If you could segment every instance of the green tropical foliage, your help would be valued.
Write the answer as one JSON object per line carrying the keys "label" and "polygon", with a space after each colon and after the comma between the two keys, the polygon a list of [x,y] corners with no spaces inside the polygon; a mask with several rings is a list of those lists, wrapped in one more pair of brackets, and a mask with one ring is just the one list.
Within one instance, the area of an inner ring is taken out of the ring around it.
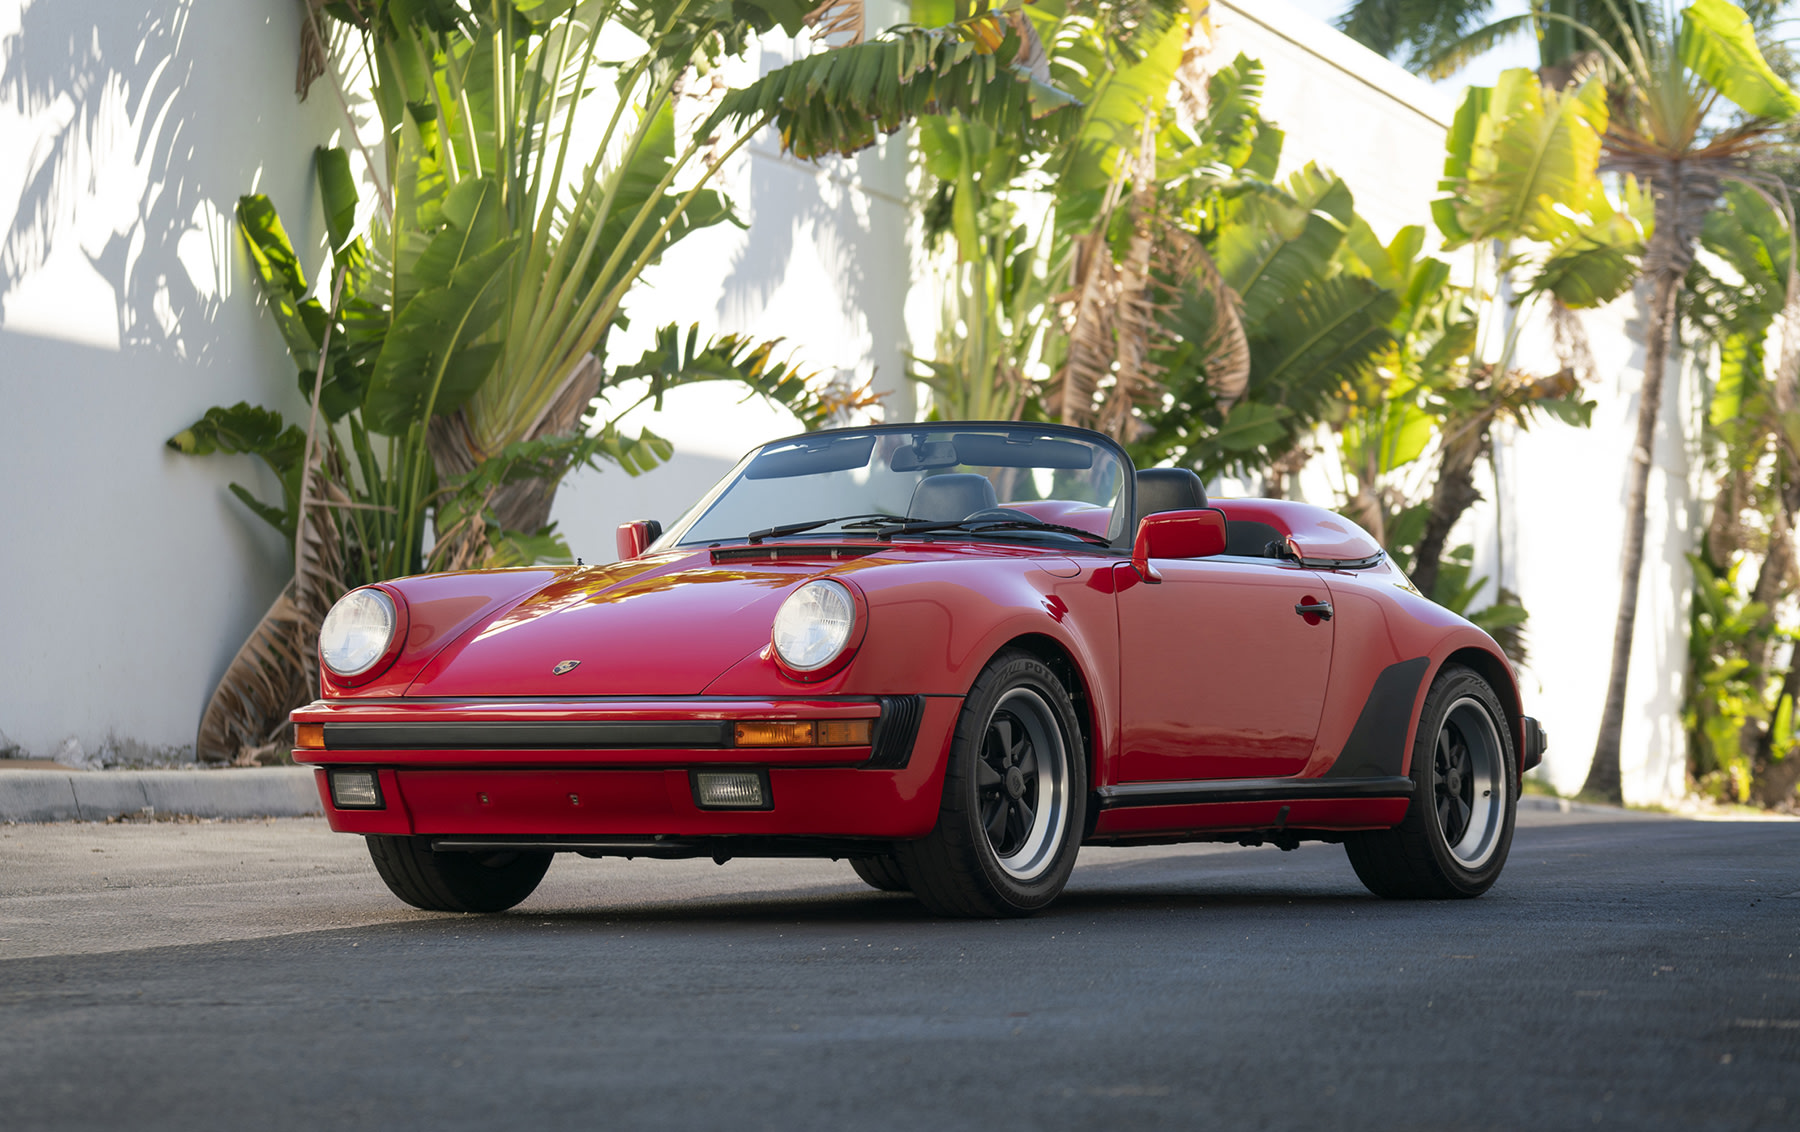
{"label": "green tropical foliage", "polygon": [[1684,317],[1719,347],[1720,371],[1708,408],[1705,455],[1719,486],[1704,541],[1691,559],[1695,575],[1685,713],[1691,774],[1701,791],[1724,800],[1776,805],[1791,801],[1800,778],[1800,757],[1794,756],[1793,707],[1800,684],[1792,646],[1800,632],[1790,601],[1795,569],[1793,532],[1800,495],[1800,418],[1794,396],[1800,353],[1785,346],[1778,358],[1768,357],[1768,344],[1793,296],[1791,230],[1784,210],[1749,185],[1731,184],[1724,188],[1724,205],[1706,217],[1701,244],[1715,258],[1696,261],[1686,279]]}
{"label": "green tropical foliage", "polygon": [[[921,112],[955,112],[1005,132],[1054,134],[1068,98],[1021,60],[1025,26],[1016,3],[804,57],[732,91],[696,131],[678,132],[674,104],[681,81],[741,55],[761,32],[861,25],[817,0],[745,0],[697,6],[685,0],[359,0],[307,4],[302,76],[326,77],[347,104],[349,69],[366,61],[381,136],[372,151],[356,140],[373,192],[360,201],[350,151],[320,150],[315,168],[331,245],[331,266],[311,283],[272,203],[254,194],[240,201],[239,218],[258,282],[311,406],[306,428],[260,417],[200,422],[170,442],[181,451],[254,450],[278,468],[284,500],[253,508],[294,540],[296,577],[222,682],[201,728],[202,757],[229,757],[267,744],[310,684],[311,637],[332,600],[348,585],[417,571],[568,557],[547,519],[556,486],[570,469],[603,460],[635,473],[669,455],[667,445],[648,433],[630,439],[586,416],[597,392],[624,380],[649,377],[654,397],[681,380],[736,380],[816,423],[869,402],[866,390],[824,388],[773,355],[776,345],[725,335],[704,344],[669,327],[637,364],[607,368],[604,345],[641,273],[687,235],[732,219],[730,205],[710,184],[721,165],[767,124],[797,156],[852,152]],[[607,31],[644,44],[621,60],[601,48]],[[577,119],[605,123],[598,133],[576,130]]]}

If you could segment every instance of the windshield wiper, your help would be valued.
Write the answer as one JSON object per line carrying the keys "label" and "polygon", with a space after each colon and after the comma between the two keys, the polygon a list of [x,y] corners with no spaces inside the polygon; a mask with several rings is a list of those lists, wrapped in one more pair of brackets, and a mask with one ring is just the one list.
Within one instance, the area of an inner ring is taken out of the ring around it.
{"label": "windshield wiper", "polygon": [[751,545],[760,544],[763,539],[801,533],[835,523],[849,524],[854,520],[877,521],[888,523],[896,521],[899,517],[886,513],[859,513],[845,516],[778,525],[749,533],[746,538]]}
{"label": "windshield wiper", "polygon": [[947,522],[925,521],[911,521],[885,526],[877,531],[877,537],[886,540],[900,534],[916,534],[947,530],[967,530],[974,533],[981,533],[992,530],[1048,531],[1072,535],[1097,545],[1112,545],[1109,538],[1077,527],[1031,520],[967,519]]}

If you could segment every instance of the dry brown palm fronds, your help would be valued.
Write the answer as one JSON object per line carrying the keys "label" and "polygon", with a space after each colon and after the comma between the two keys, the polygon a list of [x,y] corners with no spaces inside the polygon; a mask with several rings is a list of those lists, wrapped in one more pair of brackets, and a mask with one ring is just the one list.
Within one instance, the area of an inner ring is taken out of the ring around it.
{"label": "dry brown palm fronds", "polygon": [[1035,80],[1048,84],[1052,82],[1047,50],[1031,22],[1021,9],[1009,13],[1008,22],[1011,29],[1020,39],[1020,48],[1014,60],[1014,66],[1023,69]]}
{"label": "dry brown palm fronds", "polygon": [[1121,196],[1125,169],[1114,181],[1092,231],[1077,243],[1073,289],[1060,297],[1068,340],[1066,361],[1048,405],[1066,423],[1090,425],[1126,441],[1137,427],[1136,407],[1153,403],[1163,394],[1162,369],[1150,358],[1169,336],[1161,322],[1157,293],[1170,279],[1179,285],[1195,284],[1212,297],[1216,313],[1212,336],[1201,345],[1208,384],[1224,407],[1243,396],[1250,374],[1250,352],[1240,313],[1240,302],[1197,237],[1159,215],[1154,167],[1154,120],[1147,117],[1140,139],[1140,152],[1131,166],[1133,234],[1124,263],[1116,262],[1105,234]]}
{"label": "dry brown palm fronds", "polygon": [[301,101],[305,100],[314,81],[323,76],[328,69],[327,50],[323,37],[324,16],[321,10],[326,0],[300,0],[302,9],[300,24],[300,46],[296,77],[296,94]]}
{"label": "dry brown palm fronds", "polygon": [[1210,16],[1210,4],[1201,0],[1191,21],[1181,58],[1174,75],[1174,104],[1183,126],[1196,133],[1210,109],[1208,84],[1215,69],[1216,40]]}
{"label": "dry brown palm fronds", "polygon": [[[1158,328],[1156,308],[1150,296],[1151,234],[1155,211],[1154,116],[1148,113],[1140,135],[1139,153],[1116,171],[1091,230],[1076,242],[1072,290],[1059,297],[1068,341],[1065,362],[1048,404],[1064,423],[1097,427],[1122,440],[1135,428],[1134,406],[1148,401],[1161,392],[1157,367],[1148,359]],[[1131,182],[1132,239],[1123,265],[1115,259],[1107,235],[1112,217],[1122,201],[1128,177]]]}
{"label": "dry brown palm fronds", "polygon": [[1165,225],[1158,237],[1159,270],[1168,278],[1178,281],[1192,280],[1214,300],[1215,323],[1211,337],[1200,346],[1204,352],[1203,365],[1209,386],[1224,408],[1236,402],[1245,393],[1251,369],[1251,357],[1247,336],[1241,320],[1241,298],[1222,277],[1216,263],[1197,237],[1176,225]]}
{"label": "dry brown palm fronds", "polygon": [[804,17],[804,23],[814,30],[815,37],[833,48],[851,46],[862,43],[866,36],[866,0],[823,0]]}
{"label": "dry brown palm fronds", "polygon": [[1551,295],[1549,315],[1553,336],[1553,350],[1563,369],[1573,374],[1577,380],[1584,383],[1593,380],[1597,367],[1579,314]]}
{"label": "dry brown palm fronds", "polygon": [[196,757],[205,762],[236,762],[247,748],[260,748],[280,739],[290,709],[310,696],[312,688],[304,682],[305,661],[297,646],[301,615],[294,601],[294,582],[288,582],[229,665],[207,704],[196,740]]}

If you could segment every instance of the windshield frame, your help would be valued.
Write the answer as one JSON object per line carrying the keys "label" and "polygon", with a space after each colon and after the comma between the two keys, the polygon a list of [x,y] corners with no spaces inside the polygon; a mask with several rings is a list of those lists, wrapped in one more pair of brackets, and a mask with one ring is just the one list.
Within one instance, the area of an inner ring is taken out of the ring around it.
{"label": "windshield frame", "polygon": [[[1097,553],[1130,551],[1135,533],[1136,501],[1136,466],[1122,445],[1104,433],[1071,425],[1006,420],[952,420],[855,426],[806,432],[772,439],[752,448],[714,485],[677,519],[648,549],[654,551],[748,544],[749,530],[731,537],[684,544],[679,539],[710,511],[719,498],[742,479],[749,464],[766,449],[799,441],[815,441],[839,436],[901,434],[932,431],[1024,429],[1037,436],[1060,436],[1090,444],[1114,454],[1122,470],[1122,481],[1117,508],[1123,508],[1128,520],[1120,526],[1120,533],[1103,545],[1085,540],[1047,541],[1027,529],[972,531],[950,529],[897,536],[910,539],[937,540],[990,541],[1071,551],[1078,548]],[[880,541],[873,530],[802,532],[765,541],[808,540],[823,538]],[[795,516],[794,522],[826,516]]]}

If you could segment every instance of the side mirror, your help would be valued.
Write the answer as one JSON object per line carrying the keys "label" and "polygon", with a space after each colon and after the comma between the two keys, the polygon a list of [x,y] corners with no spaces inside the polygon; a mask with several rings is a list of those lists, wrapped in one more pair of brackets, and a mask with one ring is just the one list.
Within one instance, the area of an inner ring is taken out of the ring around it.
{"label": "side mirror", "polygon": [[616,544],[619,561],[627,561],[642,555],[655,540],[661,536],[663,528],[660,522],[655,520],[639,520],[621,524],[616,530]]}
{"label": "side mirror", "polygon": [[1227,543],[1226,519],[1222,511],[1210,509],[1161,512],[1144,517],[1140,522],[1133,548],[1132,564],[1147,582],[1159,582],[1161,578],[1150,564],[1151,558],[1188,559],[1223,554]]}

